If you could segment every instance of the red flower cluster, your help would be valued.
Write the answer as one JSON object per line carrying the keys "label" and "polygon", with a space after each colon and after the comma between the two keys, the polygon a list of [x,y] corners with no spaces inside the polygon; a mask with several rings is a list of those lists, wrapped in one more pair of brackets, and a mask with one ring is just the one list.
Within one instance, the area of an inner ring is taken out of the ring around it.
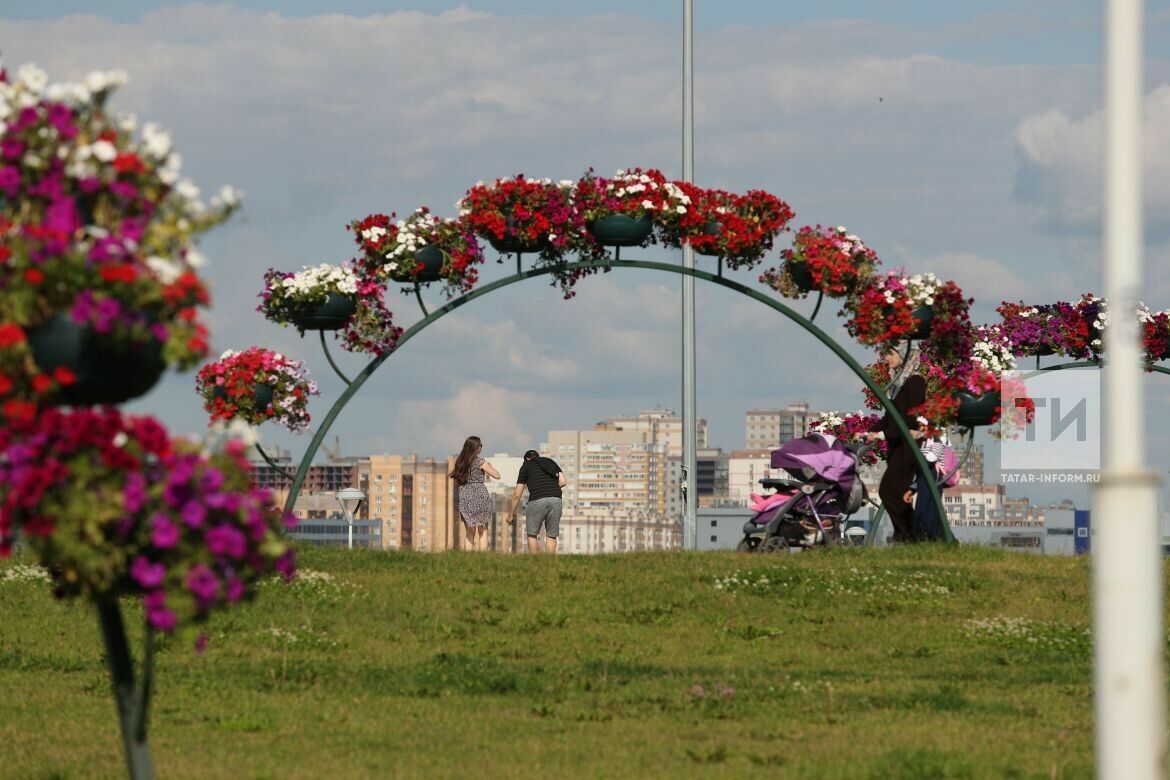
{"label": "red flower cluster", "polygon": [[916,322],[912,314],[917,305],[909,298],[905,286],[896,273],[875,279],[847,299],[846,303],[840,314],[849,316],[846,326],[849,333],[865,346],[888,346],[904,339],[915,330]]}
{"label": "red flower cluster", "polygon": [[[309,396],[317,394],[316,385],[308,380],[299,361],[293,361],[279,353],[258,347],[251,347],[241,352],[225,352],[220,360],[203,366],[197,375],[196,388],[212,421],[242,419],[252,424],[259,424],[271,419],[279,422],[295,432],[306,430],[310,420],[307,406]],[[271,389],[271,402],[263,405],[256,402],[258,385]]]}
{"label": "red flower cluster", "polygon": [[790,297],[804,296],[805,292],[795,281],[793,275],[803,266],[811,278],[812,288],[830,297],[840,297],[850,294],[872,275],[874,268],[881,263],[875,252],[841,227],[826,228],[818,225],[801,227],[798,231],[791,248],[780,252],[786,264],[780,269],[770,269],[761,276],[760,281]]}
{"label": "red flower cluster", "polygon": [[462,217],[473,232],[497,246],[503,246],[510,242],[527,252],[539,252],[548,259],[559,260],[564,252],[579,248],[579,243],[584,232],[583,218],[574,207],[571,188],[546,180],[529,179],[520,174],[513,178],[496,180],[493,185],[477,184],[469,189],[460,203]]}
{"label": "red flower cluster", "polygon": [[674,224],[663,229],[663,244],[679,248],[683,244],[689,244],[699,253],[719,256],[727,260],[730,268],[753,267],[770,251],[778,234],[786,229],[795,212],[784,201],[762,190],[751,190],[741,195],[718,189],[706,189],[682,182],[675,182],[690,200],[689,210]]}
{"label": "red flower cluster", "polygon": [[1147,365],[1151,365],[1162,360],[1170,358],[1170,313],[1163,311],[1151,315],[1151,319],[1142,322],[1142,341]]}
{"label": "red flower cluster", "polygon": [[947,367],[961,367],[970,364],[976,334],[969,317],[969,309],[974,300],[970,298],[965,298],[962,291],[954,281],[947,281],[940,286],[934,295],[934,302],[931,307],[933,315],[930,328],[930,334],[921,347],[934,363]]}

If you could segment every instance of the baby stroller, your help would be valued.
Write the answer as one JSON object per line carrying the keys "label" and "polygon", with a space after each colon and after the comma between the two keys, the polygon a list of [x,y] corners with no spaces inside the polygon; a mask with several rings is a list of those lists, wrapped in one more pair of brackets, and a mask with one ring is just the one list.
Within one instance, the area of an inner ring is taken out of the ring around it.
{"label": "baby stroller", "polygon": [[844,521],[867,501],[866,489],[858,474],[859,462],[871,445],[846,445],[831,434],[812,433],[802,438],[792,440],[771,453],[771,467],[785,470],[793,479],[765,478],[759,482],[774,493],[752,496],[755,515],[744,525],[744,538],[736,548],[741,551],[773,552],[792,547],[805,548],[832,543],[839,539]]}

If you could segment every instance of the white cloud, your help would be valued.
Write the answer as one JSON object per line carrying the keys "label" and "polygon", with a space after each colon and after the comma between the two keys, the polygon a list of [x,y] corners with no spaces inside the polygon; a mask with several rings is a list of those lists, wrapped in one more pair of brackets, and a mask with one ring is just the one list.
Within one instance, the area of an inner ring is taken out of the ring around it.
{"label": "white cloud", "polygon": [[461,388],[452,398],[404,402],[393,426],[390,441],[401,442],[428,441],[428,452],[457,453],[468,435],[476,435],[482,439],[486,450],[493,452],[507,451],[520,452],[533,446],[524,415],[537,405],[538,397],[532,393],[515,392],[484,382],[474,382]]}
{"label": "white cloud", "polygon": [[[1027,116],[1015,130],[1015,139],[1021,162],[1016,188],[1017,197],[1037,208],[1042,219],[1058,224],[1074,226],[1096,225],[1102,217],[1104,133],[1104,114],[1101,110],[1076,119],[1057,109]],[[1143,142],[1142,155],[1147,221],[1151,227],[1163,228],[1170,225],[1170,129],[1170,85],[1161,85],[1145,96],[1143,103]]]}

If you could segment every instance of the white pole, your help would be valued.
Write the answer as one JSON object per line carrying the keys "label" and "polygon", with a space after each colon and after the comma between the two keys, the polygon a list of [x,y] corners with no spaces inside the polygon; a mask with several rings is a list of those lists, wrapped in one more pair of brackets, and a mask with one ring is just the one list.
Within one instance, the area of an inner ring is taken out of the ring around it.
{"label": "white pole", "polygon": [[1104,368],[1103,471],[1094,498],[1093,564],[1096,748],[1098,776],[1110,780],[1154,780],[1165,776],[1166,724],[1163,662],[1162,583],[1157,499],[1158,476],[1144,467],[1143,388],[1140,344],[1135,311],[1142,284],[1141,110],[1142,90],[1142,0],[1107,0],[1105,84],[1106,106],[1104,240],[1104,288],[1111,315],[1105,337],[1107,362]]}
{"label": "white pole", "polygon": [[[683,464],[687,487],[685,495],[683,549],[697,549],[697,445],[695,301],[695,278],[684,274],[682,282],[683,324],[683,388]],[[684,0],[683,99],[682,165],[683,181],[692,182],[694,178],[694,114],[693,91],[693,0]],[[695,268],[694,248],[684,244],[682,254],[683,268]]]}
{"label": "white pole", "polygon": [[347,516],[348,534],[348,549],[352,550],[353,546],[353,519]]}

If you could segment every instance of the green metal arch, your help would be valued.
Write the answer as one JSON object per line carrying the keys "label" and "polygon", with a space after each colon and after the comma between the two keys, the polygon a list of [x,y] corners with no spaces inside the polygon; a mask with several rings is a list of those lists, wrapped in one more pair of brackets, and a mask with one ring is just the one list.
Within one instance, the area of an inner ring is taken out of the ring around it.
{"label": "green metal arch", "polygon": [[[298,468],[285,505],[285,512],[291,512],[312,461],[335,419],[365,382],[386,360],[412,338],[434,322],[463,305],[496,290],[528,279],[550,274],[555,270],[572,271],[578,269],[633,268],[661,271],[698,278],[737,292],[765,305],[799,325],[832,351],[881,402],[884,409],[895,422],[906,442],[913,440],[910,431],[884,390],[873,381],[858,362],[839,344],[810,320],[778,300],[718,274],[674,264],[648,261],[617,260],[610,262],[580,262],[522,270],[516,274],[489,283],[449,302],[417,322],[404,332],[393,349],[375,358],[353,379],[330,409],[316,431]],[[948,542],[954,541],[938,486],[930,477],[931,467],[918,447],[912,447],[919,472],[931,492]]]}

